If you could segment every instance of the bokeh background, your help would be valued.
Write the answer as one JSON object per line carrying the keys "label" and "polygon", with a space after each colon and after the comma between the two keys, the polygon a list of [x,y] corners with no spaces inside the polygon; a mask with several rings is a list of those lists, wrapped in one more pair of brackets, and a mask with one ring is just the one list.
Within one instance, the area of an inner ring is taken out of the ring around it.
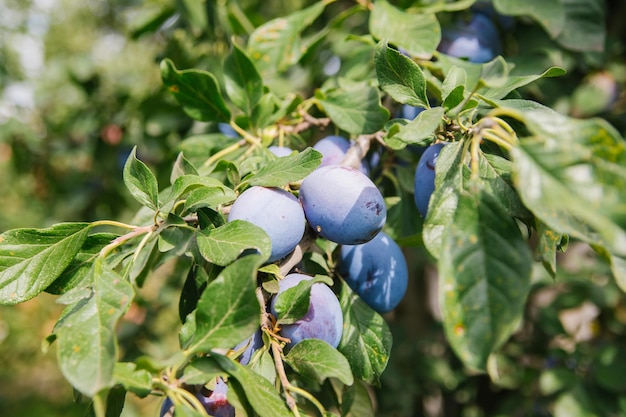
{"label": "bokeh background", "polygon": [[[267,20],[299,9],[312,2],[303,0],[231,1],[157,0],[0,0],[0,232],[17,227],[43,227],[62,221],[91,221],[101,219],[131,220],[137,207],[122,183],[122,167],[132,146],[138,146],[139,157],[166,180],[176,155],[189,144],[183,140],[192,133],[216,132],[216,125],[193,123],[161,86],[158,62],[168,56],[181,68],[199,67],[217,73],[232,34],[243,36]],[[398,309],[387,317],[394,334],[393,355],[380,387],[372,391],[381,416],[595,416],[626,415],[626,297],[613,283],[608,267],[583,245],[574,242],[560,260],[562,268],[555,282],[538,268],[524,326],[501,351],[498,375],[475,375],[463,368],[446,345],[433,299],[437,274],[426,251],[418,245],[405,247],[412,274],[409,292]],[[577,52],[551,40],[534,20],[519,18],[513,31],[502,34],[507,57],[516,62],[563,66],[569,72],[561,78],[541,80],[521,92],[570,116],[607,118],[623,135],[626,131],[626,1],[591,0],[602,10],[607,34],[603,51]],[[61,376],[56,365],[54,344],[47,350],[44,342],[62,309],[49,294],[14,307],[0,307],[0,416],[84,416],[88,408]],[[180,280],[168,278],[147,286],[119,330],[125,355],[164,355],[175,345],[178,326],[177,308]],[[284,79],[284,89],[308,94],[339,64],[344,73],[367,73],[369,64],[357,51],[323,46]],[[137,401],[131,398],[122,416],[157,415],[158,400]],[[367,20],[356,18],[348,29],[363,30]],[[323,26],[334,16],[326,14],[315,24]],[[398,1],[402,6],[420,2]]]}

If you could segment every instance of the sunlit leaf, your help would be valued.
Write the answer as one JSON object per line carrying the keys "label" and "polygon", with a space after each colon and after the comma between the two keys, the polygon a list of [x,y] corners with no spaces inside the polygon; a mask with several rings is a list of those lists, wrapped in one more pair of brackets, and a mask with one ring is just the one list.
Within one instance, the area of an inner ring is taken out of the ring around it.
{"label": "sunlit leaf", "polygon": [[523,309],[530,287],[530,277],[532,258],[530,251],[515,222],[492,196],[483,190],[474,190],[473,194],[465,191],[459,195],[458,203],[451,222],[443,233],[442,248],[438,263],[440,277],[439,296],[445,332],[452,347],[464,363],[471,368],[485,370],[489,355],[504,343],[516,328],[522,317]]}
{"label": "sunlit leaf", "polygon": [[[251,334],[259,327],[259,320],[260,308],[255,294],[257,270],[263,261],[259,255],[247,255],[226,267],[204,290],[198,302],[193,323],[193,333],[184,348],[188,352],[208,352],[214,348],[229,349]],[[189,321],[183,326],[183,330],[191,325]]]}
{"label": "sunlit leaf", "polygon": [[67,307],[62,317],[54,328],[58,343],[57,354],[60,367],[65,378],[78,390],[84,394],[91,397],[114,384],[114,368],[118,353],[117,337],[115,331],[117,323],[128,308],[134,296],[134,291],[131,285],[116,272],[109,268],[102,258],[98,258],[92,268],[92,296]]}
{"label": "sunlit leaf", "polygon": [[87,237],[90,227],[90,223],[61,223],[46,229],[16,229],[8,231],[0,235],[0,304],[15,304],[26,301],[34,297],[44,290],[61,275],[73,260],[80,250]]}

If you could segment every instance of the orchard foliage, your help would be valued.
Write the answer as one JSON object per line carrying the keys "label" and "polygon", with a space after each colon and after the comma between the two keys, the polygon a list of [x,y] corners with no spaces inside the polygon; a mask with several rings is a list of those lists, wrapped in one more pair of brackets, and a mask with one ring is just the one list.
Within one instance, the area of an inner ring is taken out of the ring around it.
{"label": "orchard foliage", "polygon": [[[438,269],[437,298],[445,344],[460,366],[440,368],[442,373],[487,374],[493,384],[513,389],[522,384],[507,371],[513,366],[507,343],[524,329],[533,288],[546,275],[560,277],[559,258],[572,242],[588,245],[611,272],[614,285],[626,291],[626,141],[607,118],[557,112],[541,93],[556,78],[578,70],[575,56],[589,65],[599,61],[607,43],[603,7],[596,0],[505,1],[357,1],[331,0],[307,3],[285,15],[262,16],[255,5],[187,0],[164,8],[133,35],[142,37],[173,24],[210,50],[210,60],[191,49],[167,48],[158,66],[167,104],[179,106],[189,126],[166,173],[142,159],[142,146],[134,147],[123,164],[120,180],[140,208],[129,223],[111,219],[57,223],[45,228],[16,228],[0,234],[0,303],[15,306],[48,291],[65,307],[45,344],[54,346],[62,374],[79,394],[91,398],[96,417],[119,415],[126,395],[165,397],[162,415],[201,416],[218,400],[239,416],[378,416],[372,393],[379,386],[392,355],[392,315],[381,316],[396,306],[406,290],[406,265],[399,267],[402,283],[373,282],[374,267],[363,278],[342,264],[342,250],[383,236],[391,242],[368,254],[373,260],[403,262],[396,247],[421,250]],[[179,349],[164,359],[145,352],[135,357],[120,354],[119,325],[151,280],[161,279],[167,269],[179,285]],[[443,36],[454,36],[478,16],[494,23],[492,39],[480,39],[479,47],[494,41],[490,59],[455,56],[442,42]],[[591,407],[576,395],[584,386],[572,384],[564,374],[555,374],[552,394],[566,392],[556,403],[556,410]],[[339,164],[320,168],[324,154],[317,141],[328,136],[347,139]],[[365,281],[394,300],[373,301],[354,280]],[[284,289],[284,277],[297,272],[310,277]],[[625,401],[622,396],[605,407],[615,415]],[[624,393],[606,376],[601,389]],[[332,316],[320,324],[314,321],[315,310]],[[272,153],[273,145],[293,150],[283,156]],[[253,193],[275,192],[277,197],[255,198]],[[606,361],[596,367],[610,373]]]}

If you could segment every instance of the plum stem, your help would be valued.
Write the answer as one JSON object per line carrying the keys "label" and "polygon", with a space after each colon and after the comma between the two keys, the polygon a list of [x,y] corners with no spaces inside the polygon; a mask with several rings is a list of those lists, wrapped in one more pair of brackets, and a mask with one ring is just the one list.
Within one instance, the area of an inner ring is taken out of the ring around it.
{"label": "plum stem", "polygon": [[281,382],[284,391],[287,404],[295,416],[299,417],[299,413],[295,399],[290,393],[290,390],[292,387],[287,377],[281,355],[282,353],[281,349],[277,341],[271,339],[271,346],[275,364],[275,368]]}
{"label": "plum stem", "polygon": [[341,163],[344,166],[349,166],[358,169],[362,160],[369,150],[371,141],[373,140],[377,140],[381,141],[384,134],[381,130],[372,134],[365,134],[357,136],[357,137],[346,153]]}
{"label": "plum stem", "polygon": [[303,256],[307,251],[315,240],[315,236],[311,233],[311,229],[307,225],[307,228],[303,237],[294,250],[279,266],[281,278],[286,275],[302,260]]}

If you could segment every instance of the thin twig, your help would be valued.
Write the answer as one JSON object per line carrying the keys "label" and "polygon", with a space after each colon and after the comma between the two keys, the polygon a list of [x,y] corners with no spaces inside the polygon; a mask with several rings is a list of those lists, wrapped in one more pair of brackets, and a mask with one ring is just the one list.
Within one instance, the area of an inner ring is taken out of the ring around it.
{"label": "thin twig", "polygon": [[278,375],[284,390],[286,400],[287,404],[294,414],[298,415],[297,405],[294,397],[290,394],[289,389],[292,386],[287,378],[284,366],[281,355],[281,349],[277,341],[273,340],[271,342],[272,353],[274,358],[275,366]]}

